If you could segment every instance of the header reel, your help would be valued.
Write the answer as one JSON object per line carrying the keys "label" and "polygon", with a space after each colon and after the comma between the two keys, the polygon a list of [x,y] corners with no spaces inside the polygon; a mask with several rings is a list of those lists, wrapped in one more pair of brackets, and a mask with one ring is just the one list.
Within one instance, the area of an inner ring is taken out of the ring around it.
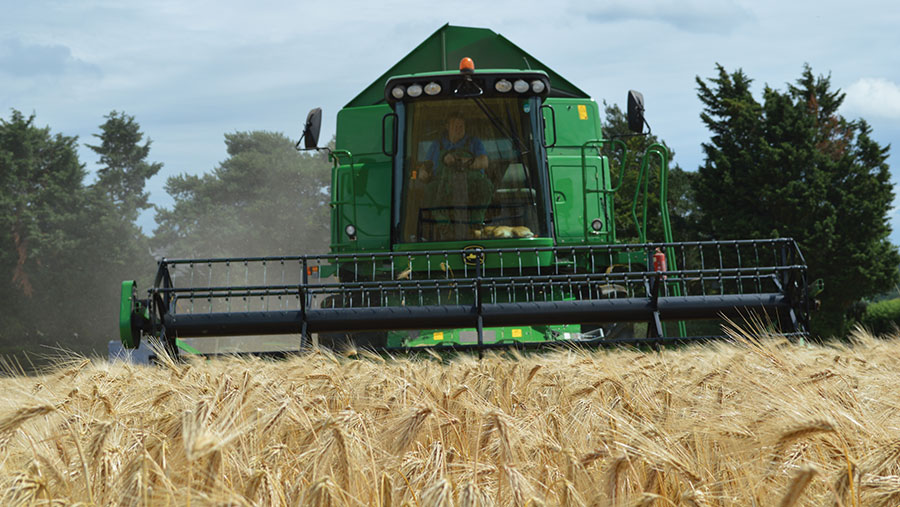
{"label": "header reel", "polygon": [[[191,337],[297,334],[300,349],[309,345],[315,332],[326,345],[324,337],[345,337],[375,349],[403,350],[418,346],[477,348],[563,344],[661,343],[710,338],[667,331],[665,323],[696,319],[745,318],[756,313],[789,336],[807,333],[810,304],[805,263],[793,239],[502,249],[471,247],[460,250],[216,259],[161,260],[155,282],[146,299],[139,299],[133,281],[123,282],[120,331],[124,347],[138,347],[141,334],[158,337],[170,352],[178,354],[177,338]],[[645,336],[625,336],[611,340],[601,334],[585,338],[584,331],[625,322],[647,325]],[[487,333],[485,329],[518,326],[541,331],[543,338],[527,340]],[[431,330],[471,329],[477,339],[449,339]],[[668,257],[668,271],[658,271],[661,251]]]}

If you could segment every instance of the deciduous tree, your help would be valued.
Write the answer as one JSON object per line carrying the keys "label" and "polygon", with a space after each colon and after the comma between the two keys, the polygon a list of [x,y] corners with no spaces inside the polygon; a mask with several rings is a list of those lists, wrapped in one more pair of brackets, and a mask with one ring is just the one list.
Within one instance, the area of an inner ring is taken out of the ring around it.
{"label": "deciduous tree", "polygon": [[85,200],[82,183],[86,173],[77,156],[76,138],[50,132],[49,127],[36,127],[34,114],[27,117],[14,109],[9,120],[0,120],[0,308],[0,339],[7,348],[36,341],[52,340],[50,326],[36,326],[51,310],[53,303],[75,283],[71,279],[58,278],[58,274],[71,269],[69,255],[82,244],[77,232],[81,221],[80,210]]}
{"label": "deciduous tree", "polygon": [[329,232],[328,195],[329,165],[324,156],[298,153],[290,139],[279,133],[255,131],[226,134],[225,141],[229,157],[211,172],[201,176],[183,175],[169,178],[166,189],[176,202],[171,209],[157,209],[156,243],[168,256],[215,256],[286,255],[327,251]]}
{"label": "deciduous tree", "polygon": [[[110,122],[125,119],[128,126],[138,131],[137,123],[126,115],[112,114],[102,128],[103,149],[111,155],[100,158],[108,162],[94,185],[84,185],[86,172],[77,155],[77,138],[51,133],[50,128],[35,126],[35,117],[13,111],[9,120],[0,120],[0,309],[0,348],[4,353],[26,349],[37,350],[42,345],[58,346],[82,352],[103,351],[108,340],[118,338],[115,317],[121,279],[147,275],[153,266],[146,239],[134,222],[141,203],[127,196],[143,194],[143,183],[150,171],[133,171],[126,162],[113,162],[121,153],[133,153],[140,139],[119,138],[108,140]],[[120,173],[124,178],[112,178],[114,172]],[[147,155],[144,150],[137,163]]]}

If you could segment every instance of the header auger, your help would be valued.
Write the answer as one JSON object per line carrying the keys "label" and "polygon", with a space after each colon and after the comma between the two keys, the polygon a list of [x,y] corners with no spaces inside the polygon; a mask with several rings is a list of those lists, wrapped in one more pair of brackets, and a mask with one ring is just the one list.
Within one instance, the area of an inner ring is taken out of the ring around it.
{"label": "header auger", "polygon": [[[331,188],[331,254],[322,255],[213,259],[163,259],[147,296],[141,299],[132,282],[123,282],[120,327],[123,345],[136,348],[142,336],[157,338],[177,355],[180,337],[294,335],[300,348],[315,342],[332,347],[348,342],[375,349],[532,347],[556,344],[661,343],[709,338],[707,334],[691,336],[685,321],[759,316],[787,335],[807,333],[810,303],[805,262],[793,239],[692,242],[674,242],[666,208],[668,149],[656,143],[647,150],[638,169],[621,167],[627,156],[624,142],[602,138],[598,105],[583,92],[501,36],[487,30],[446,25],[355,98],[339,113]],[[612,203],[626,170],[638,171],[631,214],[640,242],[619,244]],[[663,237],[647,242],[649,178],[656,170]],[[628,124],[639,135],[645,125],[642,95],[629,92]],[[317,149],[321,110],[311,111],[303,135],[306,149]],[[617,182],[605,152],[621,153]],[[447,66],[461,60],[459,71]]]}

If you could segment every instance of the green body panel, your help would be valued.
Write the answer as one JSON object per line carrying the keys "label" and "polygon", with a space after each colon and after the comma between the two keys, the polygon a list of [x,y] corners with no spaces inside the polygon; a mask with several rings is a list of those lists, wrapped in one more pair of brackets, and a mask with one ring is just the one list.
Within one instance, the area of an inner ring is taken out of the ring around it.
{"label": "green body panel", "polygon": [[[489,328],[483,329],[483,343],[490,345],[496,344],[535,343],[547,342],[549,335],[557,336],[559,341],[563,343],[576,337],[581,330],[580,325],[550,325],[546,326],[524,326]],[[416,332],[389,332],[387,338],[387,347],[432,347],[466,345],[472,345],[477,343],[477,331],[473,329],[454,329],[450,330],[423,330]]]}
{"label": "green body panel", "polygon": [[[382,152],[381,120],[393,111],[386,105],[342,109],[338,114],[335,161],[332,177],[331,250],[335,253],[362,251],[390,251],[391,159]],[[352,224],[357,228],[357,239],[351,240],[345,233],[345,226]]]}
{"label": "green body panel", "polygon": [[[358,263],[351,259],[347,259],[347,265],[352,267],[357,273],[369,276],[374,272],[384,278],[394,279],[407,270],[412,271],[412,278],[445,278],[438,273],[462,274],[483,266],[484,269],[562,265],[575,265],[575,260],[555,259],[551,251],[518,255],[513,252],[478,254],[477,249],[507,249],[512,248],[533,249],[553,246],[553,240],[549,238],[519,238],[517,239],[494,239],[482,241],[416,243],[395,245],[394,252],[409,252],[409,257],[395,257],[393,263],[387,259],[373,263]],[[450,251],[473,251],[467,260],[461,255],[435,253],[443,250]],[[340,271],[342,265],[338,264],[321,273],[322,276],[328,276]]]}
{"label": "green body panel", "polygon": [[[549,238],[519,238],[517,239],[493,239],[481,241],[417,243],[396,245],[394,250],[401,252],[417,252],[441,250],[460,250],[473,251],[467,262],[462,256],[434,254],[411,256],[411,261],[407,260],[405,264],[395,266],[401,270],[408,269],[415,271],[433,271],[446,269],[447,265],[454,270],[470,270],[483,263],[486,269],[517,266],[530,267],[539,265],[546,266],[553,264],[553,257],[551,252],[541,252],[537,255],[518,256],[509,252],[502,254],[492,253],[479,256],[475,249],[525,248],[537,248],[553,246],[553,240]],[[443,262],[445,268],[440,268]],[[397,262],[403,262],[399,258]]]}
{"label": "green body panel", "polygon": [[[597,103],[589,99],[571,99],[549,98],[545,104],[552,109],[552,113],[545,107],[544,116],[547,127],[546,137],[553,146],[547,150],[550,174],[555,229],[558,244],[602,244],[615,242],[615,227],[612,210],[612,195],[607,193],[611,187],[609,164],[607,157],[598,155],[596,147],[599,143],[585,146],[588,142],[601,139],[601,121]],[[599,231],[593,231],[590,223],[595,219],[600,219],[603,225]],[[554,129],[556,134],[555,145],[553,140]],[[586,189],[597,190],[586,193]]]}
{"label": "green body panel", "polygon": [[474,61],[477,69],[495,68],[500,69],[539,70],[547,73],[552,83],[551,95],[588,98],[587,94],[561,76],[504,37],[488,29],[452,26],[448,24],[439,29],[377,79],[344,107],[353,107],[380,104],[384,103],[384,86],[388,78],[401,75],[452,70],[458,70],[459,61],[464,57],[471,57]]}
{"label": "green body panel", "polygon": [[337,117],[336,144],[336,149],[349,151],[356,156],[376,156],[386,162],[391,160],[382,152],[382,144],[381,125],[384,115],[392,113],[392,109],[386,104],[381,105],[357,107],[346,107],[339,112]]}
{"label": "green body panel", "polygon": [[[593,99],[567,99],[550,97],[544,103],[554,109],[556,124],[555,132],[557,136],[555,146],[548,150],[548,155],[552,156],[561,152],[566,153],[573,149],[580,158],[580,148],[588,140],[600,139],[602,124],[598,105]],[[549,122],[550,118],[545,110],[545,117],[547,121],[547,137],[549,142],[553,142],[552,135],[553,133]]]}

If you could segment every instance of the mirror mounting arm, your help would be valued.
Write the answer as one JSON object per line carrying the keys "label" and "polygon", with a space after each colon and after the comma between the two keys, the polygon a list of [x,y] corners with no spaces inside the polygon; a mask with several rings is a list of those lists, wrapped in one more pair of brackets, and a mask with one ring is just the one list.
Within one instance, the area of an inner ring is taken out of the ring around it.
{"label": "mirror mounting arm", "polygon": [[[299,151],[315,150],[328,149],[317,147],[318,143],[321,125],[322,112],[321,108],[314,108],[309,113],[301,136],[294,147]],[[304,148],[300,148],[301,141],[305,141]]]}

